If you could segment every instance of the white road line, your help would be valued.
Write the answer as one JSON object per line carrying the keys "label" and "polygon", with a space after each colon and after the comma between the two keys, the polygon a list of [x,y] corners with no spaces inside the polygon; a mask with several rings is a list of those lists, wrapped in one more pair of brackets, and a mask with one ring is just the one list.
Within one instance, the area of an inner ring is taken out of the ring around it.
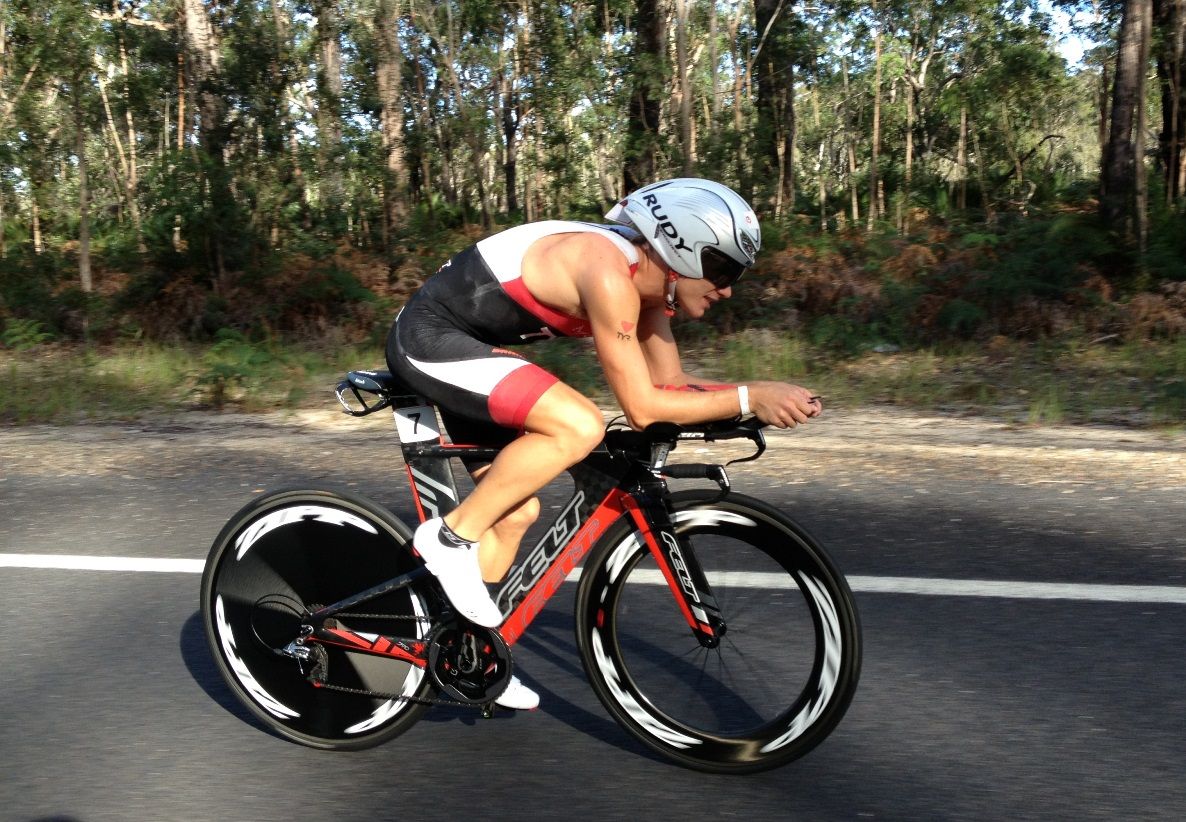
{"label": "white road line", "polygon": [[[1168,586],[1095,584],[867,576],[849,576],[848,580],[853,592],[942,596],[1095,601],[1139,603],[1186,604],[1186,587]],[[200,574],[204,566],[203,560],[158,558],[0,553],[0,567],[40,569],[176,573]],[[729,584],[757,588],[789,588],[788,578],[781,574],[750,572],[729,572]],[[659,571],[641,571],[634,581],[652,584],[665,584]],[[572,581],[579,578],[580,568],[568,578]]]}
{"label": "white road line", "polygon": [[847,579],[853,591],[873,593],[886,593],[943,596],[998,597],[1025,599],[1049,599],[1103,601],[1116,602],[1186,604],[1186,587],[1168,586],[1025,582],[1020,581],[970,580],[895,577],[852,576]]}
{"label": "white road line", "polygon": [[205,564],[202,560],[81,555],[19,554],[6,553],[0,555],[0,567],[73,570],[182,573],[201,573]]}

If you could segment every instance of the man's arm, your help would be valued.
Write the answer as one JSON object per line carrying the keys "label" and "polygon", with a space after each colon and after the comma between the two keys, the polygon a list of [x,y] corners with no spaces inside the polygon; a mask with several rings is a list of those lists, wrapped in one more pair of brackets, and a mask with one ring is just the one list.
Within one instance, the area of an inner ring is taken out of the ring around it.
{"label": "man's arm", "polygon": [[641,311],[640,298],[623,264],[620,272],[607,267],[597,271],[586,271],[576,280],[583,306],[590,321],[598,356],[609,384],[632,427],[640,428],[657,421],[692,423],[728,418],[740,412],[740,401],[735,390],[695,394],[662,390],[655,385],[658,379],[671,379],[682,385],[685,381],[674,340],[649,339],[645,351],[639,336],[655,337],[651,311]]}
{"label": "man's arm", "polygon": [[[689,374],[684,368],[672,330],[669,315],[659,307],[643,311],[639,321],[640,344],[651,374],[653,384],[663,389],[682,391],[723,391],[736,390],[739,384],[724,383]],[[822,406],[808,389],[780,382],[747,382],[740,384],[745,386],[750,409],[763,421],[780,427],[793,426],[822,413]]]}
{"label": "man's arm", "polygon": [[[669,329],[650,312],[642,312],[639,294],[631,280],[624,259],[591,255],[573,280],[590,324],[598,356],[609,384],[632,427],[638,429],[659,421],[689,424],[729,418],[742,412],[741,398],[737,390],[697,392],[671,391],[656,387],[655,376],[678,380],[679,386],[688,383]],[[746,382],[749,408],[764,422],[781,428],[797,425],[819,414],[821,407],[812,401],[810,392],[801,387],[778,382]],[[638,337],[643,330],[647,332],[650,357],[645,353]],[[640,329],[645,314],[646,327]]]}
{"label": "man's arm", "polygon": [[685,369],[671,327],[670,318],[662,308],[643,309],[639,322],[639,342],[655,385],[676,388],[692,385],[708,387],[713,386],[724,388],[732,385],[688,374]]}

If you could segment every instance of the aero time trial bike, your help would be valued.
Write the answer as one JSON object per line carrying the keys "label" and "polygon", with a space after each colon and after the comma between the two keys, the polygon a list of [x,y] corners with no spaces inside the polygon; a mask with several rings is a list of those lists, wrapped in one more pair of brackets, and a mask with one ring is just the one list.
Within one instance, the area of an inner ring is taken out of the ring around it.
{"label": "aero time trial bike", "polygon": [[[697,426],[653,425],[641,432],[609,425],[603,444],[570,470],[575,490],[536,544],[502,582],[496,600],[506,619],[499,629],[486,629],[460,618],[411,546],[411,528],[387,509],[357,494],[307,489],[274,492],[257,499],[233,516],[213,543],[202,579],[201,608],[211,652],[233,693],[268,727],[285,738],[322,749],[360,749],[387,741],[410,727],[432,703],[465,704],[490,715],[513,670],[510,649],[566,578],[580,573],[575,606],[576,641],[587,677],[607,710],[626,731],[657,752],[685,766],[712,772],[753,772],[783,765],[818,745],[840,721],[857,686],[861,657],[859,621],[848,585],[819,545],[786,515],[756,499],[732,493],[724,465],[667,463],[678,444],[744,439],[755,444],[754,460],[766,450],[760,423],[753,419]],[[385,372],[351,372],[336,392],[345,410],[358,417],[392,407],[419,519],[446,514],[458,501],[452,458],[493,459],[498,450],[443,442],[435,408]],[[716,489],[670,492],[665,478],[715,480]]]}

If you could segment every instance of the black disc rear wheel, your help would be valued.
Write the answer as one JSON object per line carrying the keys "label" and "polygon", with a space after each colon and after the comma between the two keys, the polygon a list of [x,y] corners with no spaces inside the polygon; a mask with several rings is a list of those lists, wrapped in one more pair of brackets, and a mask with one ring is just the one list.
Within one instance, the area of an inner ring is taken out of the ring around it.
{"label": "black disc rear wheel", "polygon": [[[301,661],[282,651],[298,637],[305,614],[410,571],[417,565],[407,547],[411,536],[406,526],[386,510],[358,495],[304,490],[273,493],[257,500],[237,513],[222,530],[210,551],[202,581],[201,608],[209,646],[222,675],[236,696],[263,722],[280,735],[316,748],[357,749],[379,744],[401,733],[418,719],[425,706],[417,702],[431,687],[424,668],[414,664],[309,642],[310,658]],[[422,640],[429,634],[436,601],[428,586],[414,583],[334,616],[341,626],[355,632]],[[315,687],[307,675],[319,664],[331,685],[385,695],[380,697]]]}

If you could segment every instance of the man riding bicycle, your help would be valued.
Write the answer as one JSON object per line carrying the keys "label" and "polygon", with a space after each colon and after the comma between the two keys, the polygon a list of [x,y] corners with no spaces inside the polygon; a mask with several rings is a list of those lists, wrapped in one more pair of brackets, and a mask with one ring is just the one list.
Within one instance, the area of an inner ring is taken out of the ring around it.
{"label": "man riding bicycle", "polygon": [[[417,392],[435,401],[453,442],[504,448],[491,464],[469,464],[476,489],[447,516],[426,521],[415,532],[414,545],[458,612],[479,625],[497,627],[503,618],[484,583],[502,580],[512,563],[521,540],[540,512],[537,492],[592,451],[605,435],[602,414],[592,401],[507,346],[560,336],[592,337],[608,383],[631,426],[640,428],[657,421],[691,424],[751,413],[776,428],[792,427],[820,414],[823,408],[808,389],[780,382],[707,383],[684,372],[670,322],[677,308],[690,318],[699,319],[716,301],[730,297],[734,283],[753,262],[760,247],[760,229],[752,208],[730,188],[709,180],[682,178],[651,184],[625,197],[606,216],[617,225],[545,220],[502,231],[455,255],[412,297],[398,315],[387,340],[387,366]],[[537,708],[538,696],[514,677],[496,703],[509,708]]]}

